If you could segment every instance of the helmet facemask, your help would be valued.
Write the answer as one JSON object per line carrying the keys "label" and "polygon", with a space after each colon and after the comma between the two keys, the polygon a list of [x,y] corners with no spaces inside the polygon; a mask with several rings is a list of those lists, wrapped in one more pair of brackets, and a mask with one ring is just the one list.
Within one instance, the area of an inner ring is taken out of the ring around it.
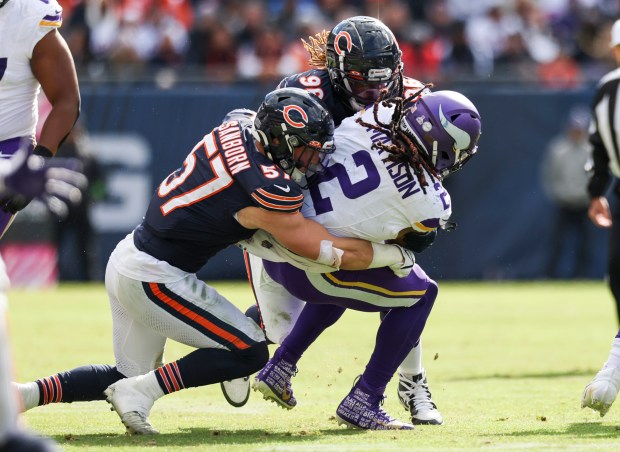
{"label": "helmet facemask", "polygon": [[[331,68],[329,71],[330,77],[339,94],[347,100],[350,107],[355,111],[359,111],[368,105],[374,103],[379,97],[382,91],[387,91],[386,97],[392,97],[398,94],[400,86],[400,64],[395,71],[387,67],[381,68],[370,68],[364,73],[354,70],[349,71],[339,68]],[[344,67],[344,63],[339,66]]]}
{"label": "helmet facemask", "polygon": [[265,151],[268,157],[296,182],[306,189],[306,181],[310,176],[323,173],[330,154],[334,152],[335,148],[333,140],[327,141],[322,145],[317,141],[309,141],[300,135],[288,132],[285,124],[281,124],[279,128],[283,132],[276,136],[272,136],[268,145],[264,145]]}

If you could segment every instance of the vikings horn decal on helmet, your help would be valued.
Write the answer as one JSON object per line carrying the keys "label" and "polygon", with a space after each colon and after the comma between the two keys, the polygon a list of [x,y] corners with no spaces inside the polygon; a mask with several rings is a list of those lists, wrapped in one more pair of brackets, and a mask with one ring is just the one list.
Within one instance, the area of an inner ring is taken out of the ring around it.
{"label": "vikings horn decal on helmet", "polygon": [[371,17],[357,16],[345,20],[336,25],[329,34],[326,47],[327,67],[331,80],[336,92],[351,109],[358,111],[378,98],[381,90],[387,89],[390,96],[398,94],[399,90],[399,74],[402,69],[401,58],[402,53],[391,31],[380,21]]}
{"label": "vikings horn decal on helmet", "polygon": [[421,149],[426,155],[430,163],[435,167],[442,178],[460,169],[477,151],[477,146],[481,131],[481,118],[474,104],[465,96],[457,92],[444,90],[423,95],[417,102],[411,102],[405,106],[404,112],[399,126]]}
{"label": "vikings horn decal on helmet", "polygon": [[304,186],[306,177],[323,171],[327,155],[333,153],[335,149],[333,140],[334,128],[333,120],[326,107],[321,100],[302,89],[296,88],[282,88],[269,93],[257,111],[254,123],[254,130],[255,138],[263,145],[266,155],[294,180]]}

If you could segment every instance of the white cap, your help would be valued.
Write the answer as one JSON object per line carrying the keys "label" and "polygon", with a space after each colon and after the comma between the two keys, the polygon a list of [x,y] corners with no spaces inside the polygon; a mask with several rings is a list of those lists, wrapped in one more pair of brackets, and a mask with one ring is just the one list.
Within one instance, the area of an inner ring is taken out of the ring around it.
{"label": "white cap", "polygon": [[620,45],[620,19],[615,21],[611,29],[611,34],[610,47],[614,47],[618,45]]}

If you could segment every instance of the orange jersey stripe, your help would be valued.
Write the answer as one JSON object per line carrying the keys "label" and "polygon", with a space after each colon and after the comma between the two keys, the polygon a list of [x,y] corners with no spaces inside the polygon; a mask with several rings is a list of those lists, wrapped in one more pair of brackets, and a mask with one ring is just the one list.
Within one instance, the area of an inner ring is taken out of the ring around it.
{"label": "orange jersey stripe", "polygon": [[281,210],[285,211],[298,210],[303,206],[303,202],[299,203],[295,205],[288,206],[284,206],[273,204],[270,203],[263,200],[259,197],[256,194],[252,193],[252,197],[260,204],[264,206],[272,209]]}
{"label": "orange jersey stripe", "polygon": [[256,191],[260,193],[264,196],[275,200],[294,201],[299,201],[303,200],[303,194],[300,195],[295,197],[291,197],[279,195],[276,195],[264,190],[265,189],[257,189]]}

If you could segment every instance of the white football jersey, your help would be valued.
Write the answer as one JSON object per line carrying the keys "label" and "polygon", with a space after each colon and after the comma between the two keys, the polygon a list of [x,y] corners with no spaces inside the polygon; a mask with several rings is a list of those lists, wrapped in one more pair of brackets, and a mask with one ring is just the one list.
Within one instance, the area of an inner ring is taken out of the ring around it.
{"label": "white football jersey", "polygon": [[[451,201],[448,193],[439,181],[426,174],[426,194],[412,171],[409,175],[405,164],[398,164],[385,160],[389,153],[372,147],[378,141],[390,143],[386,134],[358,125],[355,120],[360,116],[367,123],[374,124],[373,111],[369,109],[344,120],[337,129],[335,135],[336,150],[330,157],[326,173],[320,176],[320,182],[311,186],[305,193],[305,202],[302,212],[305,217],[314,219],[325,226],[333,235],[345,237],[355,237],[377,242],[396,238],[400,231],[411,227],[420,232],[427,232],[446,222],[451,214]],[[380,106],[378,118],[382,123],[390,123],[393,108]]]}
{"label": "white football jersey", "polygon": [[0,9],[0,141],[17,137],[34,136],[38,116],[36,100],[40,87],[31,70],[30,62],[35,45],[50,31],[61,26],[62,22],[62,9],[56,0],[11,0]]}
{"label": "white football jersey", "polygon": [[[359,125],[355,121],[360,115],[365,122],[374,124],[373,111],[361,112],[350,118],[345,119],[335,131],[336,150],[330,157],[325,174],[319,177],[319,183],[304,191],[303,215],[322,224],[335,236],[359,238],[377,243],[396,238],[401,230],[412,228],[419,232],[428,232],[447,222],[451,214],[451,201],[448,193],[439,181],[426,174],[427,185],[424,193],[416,176],[408,173],[404,164],[397,164],[383,160],[389,155],[385,151],[373,149],[373,144],[378,141],[390,142],[386,135]],[[327,273],[336,269],[299,256],[295,256],[266,232],[262,231],[252,238],[238,243],[241,248],[254,255],[273,262],[287,262],[296,267],[311,273]],[[378,119],[385,124],[390,122],[393,109],[380,106]]]}

